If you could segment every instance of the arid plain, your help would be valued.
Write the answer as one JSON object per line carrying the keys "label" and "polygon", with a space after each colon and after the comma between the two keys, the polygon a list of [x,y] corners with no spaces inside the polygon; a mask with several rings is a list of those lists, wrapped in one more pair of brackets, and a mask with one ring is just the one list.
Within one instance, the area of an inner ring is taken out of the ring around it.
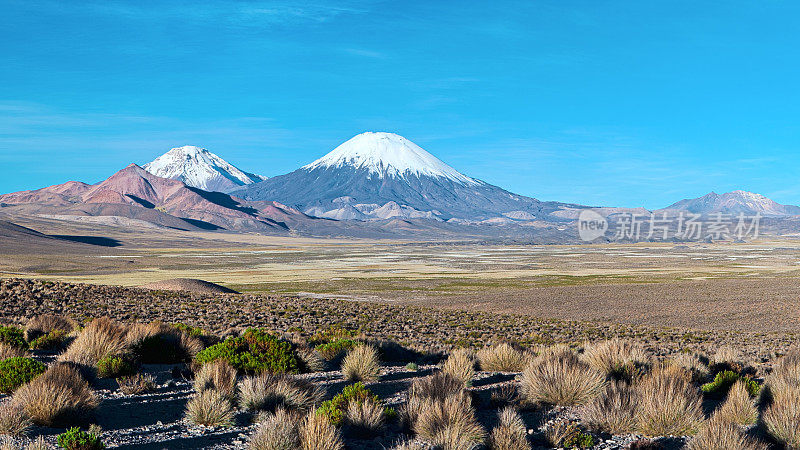
{"label": "arid plain", "polygon": [[88,241],[95,245],[54,242],[0,240],[0,276],[44,279],[109,285],[136,286],[171,278],[196,278],[218,283],[241,292],[331,298],[529,315],[544,318],[711,330],[742,331],[760,333],[800,331],[800,240],[793,237],[767,237],[751,243],[648,243],[624,245],[532,245],[513,243],[384,241],[276,236],[211,232],[203,233],[153,229],[132,230],[92,223],[68,223],[37,218],[29,221],[18,219],[14,222],[49,235],[91,237],[70,239]]}

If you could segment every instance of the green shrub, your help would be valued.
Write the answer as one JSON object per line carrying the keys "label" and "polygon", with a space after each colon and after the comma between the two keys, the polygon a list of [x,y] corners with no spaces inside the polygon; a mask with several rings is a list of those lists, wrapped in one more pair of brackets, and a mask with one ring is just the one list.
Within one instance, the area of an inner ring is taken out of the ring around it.
{"label": "green shrub", "polygon": [[327,343],[339,340],[345,340],[354,338],[357,333],[338,326],[333,326],[322,331],[315,333],[312,337],[308,339],[308,343],[313,346]]}
{"label": "green shrub", "polygon": [[733,371],[726,370],[721,372],[717,373],[713,381],[702,385],[701,388],[704,393],[712,397],[720,398],[725,396],[736,381],[741,379],[745,384],[746,389],[751,397],[755,397],[760,391],[760,386],[756,381],[746,377],[744,377]]}
{"label": "green shrub", "polygon": [[59,447],[69,450],[95,450],[104,449],[105,447],[101,441],[99,436],[92,432],[83,432],[79,427],[74,427],[57,437],[57,442]]}
{"label": "green shrub", "polygon": [[575,449],[573,448],[586,449],[593,448],[597,443],[597,442],[594,436],[578,429],[566,439],[564,441],[563,446],[564,448]]}
{"label": "green shrub", "polygon": [[345,387],[342,392],[335,396],[330,400],[323,402],[321,406],[317,410],[317,414],[324,416],[334,425],[338,426],[343,423],[345,411],[350,403],[354,402],[359,404],[368,401],[378,404],[382,403],[378,396],[374,394],[360,382]]}
{"label": "green shrub", "polygon": [[135,365],[126,358],[121,356],[106,356],[98,361],[97,366],[97,376],[101,378],[116,378],[133,375],[137,372]]}
{"label": "green shrub", "polygon": [[404,367],[408,370],[413,371],[419,371],[419,366],[417,363],[411,362]]}
{"label": "green shrub", "polygon": [[172,327],[192,337],[200,337],[205,335],[205,331],[198,327],[194,327],[181,323],[173,323]]}
{"label": "green shrub", "polygon": [[27,349],[28,345],[24,337],[24,331],[20,328],[8,326],[0,326],[0,342],[4,343],[11,346]]}
{"label": "green shrub", "polygon": [[334,341],[318,345],[314,348],[323,358],[329,361],[335,359],[344,353],[354,348],[357,343],[350,339],[339,339]]}
{"label": "green shrub", "polygon": [[220,359],[225,360],[239,372],[248,373],[260,373],[267,372],[276,374],[283,373],[299,373],[300,364],[290,343],[269,334],[263,330],[249,329],[241,336],[227,339],[204,350],[197,354],[196,361],[205,364]]}
{"label": "green shrub", "polygon": [[46,334],[38,337],[31,341],[29,345],[30,349],[47,350],[54,350],[61,349],[64,345],[66,338],[66,333],[62,330],[54,330]]}
{"label": "green shrub", "polygon": [[7,393],[11,392],[20,386],[29,382],[46,371],[46,366],[40,362],[34,360],[30,358],[18,357],[13,358],[9,358],[0,362],[0,392]]}

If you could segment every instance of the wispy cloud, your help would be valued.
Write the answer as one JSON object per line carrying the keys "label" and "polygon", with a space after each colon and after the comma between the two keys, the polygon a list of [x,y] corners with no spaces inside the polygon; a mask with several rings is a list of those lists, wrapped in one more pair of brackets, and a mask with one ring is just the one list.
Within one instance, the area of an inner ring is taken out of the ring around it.
{"label": "wispy cloud", "polygon": [[377,51],[360,48],[344,48],[341,50],[345,53],[355,56],[374,59],[385,59],[388,57],[385,53]]}

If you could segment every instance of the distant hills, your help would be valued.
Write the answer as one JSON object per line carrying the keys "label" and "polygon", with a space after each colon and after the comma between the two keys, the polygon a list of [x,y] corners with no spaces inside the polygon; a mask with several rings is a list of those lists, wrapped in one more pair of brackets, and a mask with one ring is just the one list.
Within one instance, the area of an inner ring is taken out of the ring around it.
{"label": "distant hills", "polygon": [[722,194],[712,192],[699,198],[681,200],[660,211],[686,211],[697,214],[707,214],[718,213],[734,215],[740,214],[751,215],[759,214],[763,216],[789,216],[800,215],[800,207],[780,204],[762,195],[745,191],[738,190]]}
{"label": "distant hills", "polygon": [[[549,242],[565,242],[576,240],[574,223],[583,210],[592,209],[616,223],[626,213],[645,215],[651,212],[643,208],[592,207],[582,205],[541,200],[516,194],[461,173],[404,137],[392,133],[370,132],[357,135],[318,159],[288,174],[267,178],[239,169],[206,149],[190,146],[174,148],[143,167],[131,164],[102,182],[93,185],[74,181],[39,189],[0,195],[0,213],[9,218],[20,215],[125,227],[165,227],[186,230],[224,230],[269,233],[296,233],[321,236],[395,237],[400,236],[494,237]],[[782,232],[794,229],[800,207],[779,204],[761,195],[742,190],[721,194],[711,193],[698,198],[682,200],[656,212],[677,214],[683,211],[699,214],[760,215],[776,219],[793,218],[778,227]]]}

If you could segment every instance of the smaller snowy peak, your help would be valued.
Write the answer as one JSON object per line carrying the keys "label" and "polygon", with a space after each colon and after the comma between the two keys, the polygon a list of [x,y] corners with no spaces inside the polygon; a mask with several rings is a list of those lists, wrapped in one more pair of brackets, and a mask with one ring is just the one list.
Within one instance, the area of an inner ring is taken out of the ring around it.
{"label": "smaller snowy peak", "polygon": [[265,180],[265,177],[242,171],[215,154],[204,148],[193,146],[184,146],[172,149],[142,167],[148,172],[159,177],[180,180],[192,187],[209,191],[229,192],[242,186]]}
{"label": "smaller snowy peak", "polygon": [[699,198],[682,200],[667,207],[666,210],[684,210],[694,213],[714,213],[719,212],[731,214],[737,213],[771,215],[779,216],[784,215],[800,215],[800,210],[797,206],[780,204],[761,194],[740,190],[730,192],[719,194],[712,192]]}
{"label": "smaller snowy peak", "polygon": [[480,184],[477,180],[465,176],[409,140],[394,133],[382,132],[365,132],[354,137],[340,145],[323,157],[303,167],[306,171],[321,168],[334,168],[351,167],[357,169],[365,169],[381,178],[387,177],[404,178],[408,176],[445,178],[461,184]]}

